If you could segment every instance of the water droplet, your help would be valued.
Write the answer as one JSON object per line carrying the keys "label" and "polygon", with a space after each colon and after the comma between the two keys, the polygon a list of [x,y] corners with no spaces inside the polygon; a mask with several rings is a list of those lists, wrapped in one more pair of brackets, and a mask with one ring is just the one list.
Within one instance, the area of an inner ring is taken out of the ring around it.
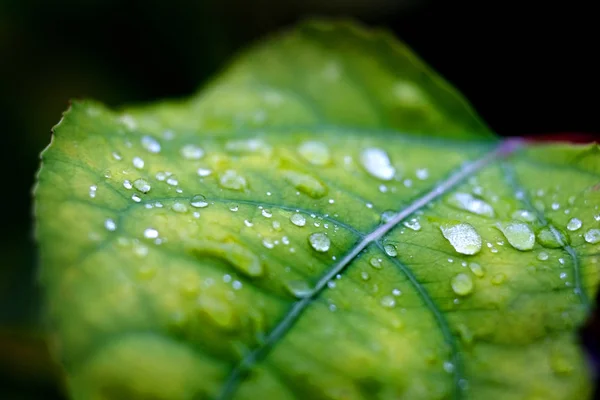
{"label": "water droplet", "polygon": [[599,242],[600,242],[600,229],[589,229],[584,235],[584,237],[585,241],[591,244],[595,244]]}
{"label": "water droplet", "polygon": [[533,222],[537,219],[534,213],[531,212],[526,210],[517,210],[512,213],[512,218],[520,221],[527,222]]}
{"label": "water droplet", "polygon": [[567,225],[567,229],[570,231],[575,231],[581,228],[582,224],[582,222],[580,219],[576,218],[572,218],[568,223]]}
{"label": "water droplet", "polygon": [[115,221],[112,219],[109,218],[105,220],[104,225],[107,230],[113,232],[111,231],[115,231],[117,227]]}
{"label": "water droplet", "polygon": [[158,238],[159,233],[158,232],[156,229],[152,228],[148,228],[144,230],[144,237],[148,239],[154,239]]}
{"label": "water droplet", "polygon": [[204,153],[203,149],[198,146],[191,144],[186,144],[180,149],[180,153],[182,157],[188,160],[198,160],[202,158],[204,154]]}
{"label": "water droplet", "polygon": [[491,280],[491,283],[495,285],[499,285],[503,283],[505,281],[506,277],[507,276],[503,273],[499,273],[495,275],[494,276]]}
{"label": "water droplet", "polygon": [[491,205],[480,199],[479,199],[468,193],[454,193],[449,197],[447,201],[449,205],[453,206],[459,209],[465,210],[475,214],[484,216],[489,217],[494,217],[495,213]]}
{"label": "water droplet", "polygon": [[427,179],[429,176],[429,172],[426,168],[416,169],[416,175],[418,179],[423,180]]}
{"label": "water droplet", "polygon": [[331,159],[331,155],[328,147],[324,143],[315,141],[306,141],[301,144],[298,148],[298,152],[305,160],[314,165],[323,166],[328,164]]}
{"label": "water droplet", "polygon": [[97,187],[96,185],[91,185],[89,188],[89,194],[90,198],[94,198],[96,197]]}
{"label": "water droplet", "polygon": [[175,186],[179,184],[178,180],[174,177],[169,177],[168,179],[167,177],[166,183],[171,186]]}
{"label": "water droplet", "polygon": [[558,210],[560,208],[560,204],[555,202],[551,204],[552,211],[553,210]]}
{"label": "water droplet", "polygon": [[137,193],[133,193],[135,194],[132,194],[131,198],[134,202],[138,203],[141,202],[141,198]]}
{"label": "water droplet", "polygon": [[292,185],[298,190],[313,198],[317,199],[323,197],[327,192],[327,187],[317,178],[307,174],[295,171],[289,170],[283,170],[282,172],[285,180]]}
{"label": "water droplet", "polygon": [[394,297],[387,295],[388,296],[383,296],[380,301],[380,303],[383,307],[388,308],[394,308],[396,305],[396,301]]}
{"label": "water droplet", "polygon": [[206,200],[205,196],[201,195],[202,194],[198,194],[193,196],[190,200],[190,204],[192,207],[199,208],[203,208],[208,206],[209,205],[207,201]]}
{"label": "water droplet", "polygon": [[117,152],[112,152],[112,156],[115,160],[119,161],[122,160],[122,156]]}
{"label": "water droplet", "polygon": [[457,224],[445,224],[440,227],[443,235],[450,243],[458,253],[469,255],[477,254],[481,249],[482,241],[480,236],[477,232],[474,227],[466,223],[459,223]]}
{"label": "water droplet", "polygon": [[210,169],[204,168],[198,168],[197,170],[197,174],[201,177],[206,177],[210,175],[211,175],[212,171]]}
{"label": "water droplet", "polygon": [[470,276],[464,273],[461,273],[454,276],[451,281],[451,285],[452,289],[456,294],[461,296],[465,296],[469,294],[473,291],[473,282]]}
{"label": "water droplet", "polygon": [[388,154],[384,150],[377,148],[365,148],[360,155],[360,161],[365,170],[372,176],[379,179],[388,181],[392,179],[396,172],[395,168],[391,164]]}
{"label": "water droplet", "polygon": [[301,227],[305,226],[306,222],[306,220],[304,216],[298,213],[297,213],[290,215],[290,221],[295,225]]}
{"label": "water droplet", "polygon": [[368,273],[369,272],[363,271],[362,270],[361,275],[362,280],[367,281],[371,278],[370,277]]}
{"label": "water droplet", "polygon": [[535,244],[535,235],[529,225],[523,222],[510,222],[506,223],[498,223],[497,226],[502,232],[510,244],[515,248],[522,251],[531,250]]}
{"label": "water droplet", "polygon": [[172,210],[179,213],[183,213],[187,212],[188,209],[186,205],[182,203],[178,202],[176,202],[171,206]]}
{"label": "water droplet", "polygon": [[382,261],[381,259],[376,257],[372,257],[371,259],[370,257],[369,263],[373,268],[380,269],[382,268]]}
{"label": "water droplet", "polygon": [[395,211],[389,210],[385,210],[387,211],[382,212],[381,217],[381,222],[386,223],[390,222],[397,214]]}
{"label": "water droplet", "polygon": [[412,218],[411,220],[403,222],[403,225],[410,229],[414,231],[419,231],[421,230],[421,226],[419,221],[415,218]]}
{"label": "water droplet", "polygon": [[537,237],[538,242],[543,246],[547,248],[559,248],[563,246],[553,229],[548,226],[544,227],[538,232]]}
{"label": "water droplet", "polygon": [[398,253],[397,254],[397,249],[395,245],[390,243],[386,244],[384,244],[384,250],[387,255],[391,257],[396,257]]}
{"label": "water droplet", "polygon": [[143,169],[145,164],[144,160],[139,157],[134,157],[133,160],[133,166],[138,169]]}
{"label": "water droplet", "polygon": [[129,180],[124,180],[123,185],[127,190],[128,188],[128,190],[133,188],[133,186]]}
{"label": "water droplet", "polygon": [[549,256],[548,253],[542,251],[537,255],[537,259],[541,261],[543,261],[548,260]]}
{"label": "water droplet", "polygon": [[398,289],[396,288],[392,290],[392,294],[397,297],[400,296],[401,296],[402,292]]}
{"label": "water droplet", "polygon": [[146,180],[142,179],[138,179],[133,182],[133,186],[138,190],[143,193],[148,193],[151,189],[151,185]]}
{"label": "water droplet", "polygon": [[237,212],[239,210],[239,206],[236,204],[232,204],[231,206],[230,204],[229,210],[233,212]]}
{"label": "water droplet", "polygon": [[308,296],[312,293],[312,289],[307,281],[301,280],[293,280],[286,282],[285,286],[289,291],[293,295],[298,298],[303,298]]}
{"label": "water droplet", "polygon": [[159,153],[161,150],[161,146],[159,142],[154,138],[146,135],[142,137],[141,141],[142,147],[143,147],[148,151],[152,153]]}
{"label": "water droplet", "polygon": [[328,288],[331,289],[335,288],[336,287],[336,283],[333,281],[328,281],[327,284]]}
{"label": "water droplet", "polygon": [[454,372],[455,368],[454,364],[452,362],[448,361],[444,361],[443,366],[444,371],[450,374]]}
{"label": "water droplet", "polygon": [[483,268],[480,264],[472,262],[468,264],[468,265],[473,274],[477,277],[480,278],[484,276],[485,272]]}
{"label": "water droplet", "polygon": [[310,244],[315,251],[320,252],[327,252],[330,248],[331,242],[325,233],[317,232],[310,235],[308,239]]}
{"label": "water droplet", "polygon": [[219,176],[219,185],[224,188],[232,190],[242,191],[247,188],[247,182],[245,178],[237,173],[237,171],[233,170],[227,170]]}
{"label": "water droplet", "polygon": [[267,209],[263,209],[261,212],[262,216],[266,218],[270,218],[272,217],[272,213],[271,211]]}

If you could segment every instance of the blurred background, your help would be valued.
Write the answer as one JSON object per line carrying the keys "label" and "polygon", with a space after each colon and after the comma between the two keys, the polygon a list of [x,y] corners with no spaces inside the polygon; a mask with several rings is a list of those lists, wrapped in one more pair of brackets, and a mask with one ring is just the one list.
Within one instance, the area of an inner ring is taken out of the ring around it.
{"label": "blurred background", "polygon": [[[600,132],[598,113],[600,87],[598,51],[599,32],[591,1],[537,5],[527,2],[494,1],[368,0],[162,0],[0,0],[0,170],[3,174],[1,199],[4,212],[0,234],[0,399],[64,399],[39,331],[39,294],[35,287],[36,251],[32,238],[31,194],[39,153],[50,141],[50,131],[72,98],[93,98],[115,107],[129,104],[190,95],[240,49],[265,35],[311,16],[335,16],[356,18],[365,24],[390,29],[456,87],[471,101],[493,130],[503,136],[522,135],[578,141],[598,140]],[[597,313],[581,336],[591,353],[597,356],[600,333]]]}

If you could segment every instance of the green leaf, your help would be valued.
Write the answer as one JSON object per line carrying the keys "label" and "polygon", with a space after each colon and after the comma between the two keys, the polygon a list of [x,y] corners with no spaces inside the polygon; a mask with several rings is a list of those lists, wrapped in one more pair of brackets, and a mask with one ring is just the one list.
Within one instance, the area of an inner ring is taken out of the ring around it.
{"label": "green leaf", "polygon": [[64,367],[73,399],[153,398],[318,399],[582,399],[591,394],[589,372],[575,333],[588,314],[600,278],[600,160],[598,146],[535,145],[495,139],[459,95],[404,47],[384,33],[367,31],[347,23],[315,22],[273,38],[246,52],[203,91],[189,100],[129,109],[116,113],[90,101],[74,102],[54,131],[53,141],[43,154],[35,195],[41,270],[56,353]]}

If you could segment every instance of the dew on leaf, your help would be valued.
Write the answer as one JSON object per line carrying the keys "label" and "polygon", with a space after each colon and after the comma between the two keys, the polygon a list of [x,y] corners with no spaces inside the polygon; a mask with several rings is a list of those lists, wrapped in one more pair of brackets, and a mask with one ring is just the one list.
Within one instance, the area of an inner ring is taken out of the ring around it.
{"label": "dew on leaf", "polygon": [[537,255],[537,259],[541,261],[543,261],[548,260],[549,256],[548,253],[542,251]]}
{"label": "dew on leaf", "polygon": [[179,182],[176,178],[171,176],[167,178],[166,183],[171,186],[175,186],[179,184]]}
{"label": "dew on leaf", "polygon": [[306,222],[306,218],[302,215],[298,213],[295,213],[290,216],[290,221],[295,225],[301,227],[305,226]]}
{"label": "dew on leaf", "polygon": [[505,281],[506,277],[507,276],[503,273],[499,273],[493,276],[491,280],[491,283],[495,285],[499,285],[503,283]]}
{"label": "dew on leaf", "polygon": [[593,228],[595,229],[590,229],[584,234],[584,238],[587,243],[594,244],[600,242],[600,229]]}
{"label": "dew on leaf", "polygon": [[384,250],[387,255],[391,257],[396,257],[398,253],[395,245],[390,243],[386,243],[388,244],[384,244]]}
{"label": "dew on leaf", "polygon": [[382,260],[379,258],[375,257],[371,257],[369,261],[369,263],[373,268],[380,269],[382,268]]}
{"label": "dew on leaf", "polygon": [[283,170],[282,173],[285,180],[301,192],[313,198],[317,199],[323,197],[327,192],[327,186],[314,176],[301,172],[290,170]]}
{"label": "dew on leaf", "polygon": [[526,210],[516,210],[511,215],[513,219],[525,222],[533,222],[537,219],[534,213],[531,212]]}
{"label": "dew on leaf", "polygon": [[180,149],[180,153],[184,159],[191,160],[198,160],[202,158],[204,154],[204,150],[198,146],[191,144],[186,144]]}
{"label": "dew on leaf", "polygon": [[161,150],[161,146],[159,142],[154,138],[150,136],[146,135],[141,138],[141,142],[142,146],[143,147],[148,151],[152,153],[159,153]]}
{"label": "dew on leaf", "polygon": [[405,226],[410,229],[414,231],[420,231],[421,229],[421,225],[417,218],[413,218],[408,221],[404,221],[403,224]]}
{"label": "dew on leaf", "polygon": [[115,231],[117,227],[115,221],[112,219],[109,218],[105,220],[104,224],[105,228],[109,231]]}
{"label": "dew on leaf", "polygon": [[198,168],[197,170],[197,174],[201,177],[206,177],[210,175],[211,175],[212,171],[210,169],[204,168]]}
{"label": "dew on leaf", "polygon": [[443,366],[444,371],[450,374],[454,372],[455,368],[454,364],[452,362],[448,361],[444,361]]}
{"label": "dew on leaf", "polygon": [[233,204],[229,206],[229,210],[233,212],[237,212],[239,210],[239,206],[237,204]]}
{"label": "dew on leaf", "polygon": [[480,264],[473,262],[472,262],[468,264],[468,265],[470,269],[475,276],[479,278],[483,277],[485,274],[485,272],[483,268]]}
{"label": "dew on leaf", "polygon": [[397,214],[395,211],[389,210],[383,211],[380,217],[382,223],[387,223],[391,221]]}
{"label": "dew on leaf", "polygon": [[383,180],[391,180],[394,176],[396,172],[395,168],[391,164],[388,154],[384,150],[377,148],[365,148],[360,155],[360,161],[365,170],[373,177]]}
{"label": "dew on leaf", "polygon": [[133,186],[129,180],[124,180],[123,185],[127,190],[128,188],[128,190],[133,188]]}
{"label": "dew on leaf", "polygon": [[452,290],[458,295],[463,296],[470,294],[473,290],[474,285],[472,280],[470,276],[464,273],[459,273],[452,278],[451,283]]}
{"label": "dew on leaf", "polygon": [[394,308],[396,305],[396,301],[394,297],[388,295],[381,297],[380,303],[383,307],[388,308]]}
{"label": "dew on leaf", "polygon": [[310,235],[308,239],[309,243],[314,250],[318,252],[327,252],[330,248],[331,242],[325,233],[317,232]]}
{"label": "dew on leaf", "polygon": [[133,160],[133,166],[138,169],[143,169],[145,164],[144,160],[139,157],[134,157]]}
{"label": "dew on leaf", "polygon": [[271,211],[267,209],[263,209],[261,212],[262,216],[266,218],[270,218],[272,217],[272,213]]}
{"label": "dew on leaf", "polygon": [[305,160],[314,165],[323,166],[329,164],[331,157],[330,151],[328,147],[324,143],[316,141],[304,141],[298,148],[298,152]]}
{"label": "dew on leaf", "polygon": [[133,186],[138,190],[143,193],[147,193],[151,190],[151,186],[149,182],[144,179],[137,179],[133,182]]}
{"label": "dew on leaf", "polygon": [[141,198],[137,193],[133,193],[131,197],[132,200],[137,203],[141,202]]}
{"label": "dew on leaf", "polygon": [[480,199],[479,199],[468,193],[454,193],[448,197],[447,202],[450,205],[456,208],[471,212],[475,214],[480,215],[487,217],[494,217],[495,213],[491,205]]}
{"label": "dew on leaf", "polygon": [[508,241],[516,250],[527,251],[533,249],[535,242],[535,235],[529,225],[523,222],[509,222],[505,223],[498,223],[497,225]]}
{"label": "dew on leaf", "polygon": [[402,292],[398,289],[396,288],[392,290],[392,294],[395,296],[401,296],[402,294]]}
{"label": "dew on leaf", "polygon": [[581,228],[582,224],[582,222],[580,219],[576,218],[572,218],[568,223],[567,225],[567,229],[570,231],[575,231]]}
{"label": "dew on leaf", "polygon": [[205,196],[201,194],[198,194],[193,196],[190,200],[190,204],[192,207],[199,208],[203,208],[208,206],[208,203]]}
{"label": "dew on leaf", "polygon": [[89,188],[89,196],[90,198],[94,198],[96,197],[97,187],[96,185],[91,185]]}
{"label": "dew on leaf", "polygon": [[423,180],[427,179],[429,177],[429,173],[428,169],[424,168],[421,168],[416,170],[416,175],[418,179]]}
{"label": "dew on leaf", "polygon": [[167,179],[167,174],[164,172],[160,171],[155,174],[155,178],[159,181],[165,181],[166,177]]}
{"label": "dew on leaf", "polygon": [[246,179],[242,176],[235,170],[227,170],[221,174],[220,173],[219,180],[219,185],[224,188],[227,189],[241,191],[245,190],[247,187],[247,183]]}
{"label": "dew on leaf", "polygon": [[122,156],[117,152],[112,152],[111,154],[114,159],[118,161],[122,160]]}
{"label": "dew on leaf", "polygon": [[541,228],[537,235],[537,241],[543,246],[547,248],[558,248],[562,247],[562,243],[557,237],[553,229],[547,226]]}
{"label": "dew on leaf", "polygon": [[444,224],[440,226],[441,231],[443,235],[458,253],[469,255],[477,254],[481,249],[482,241],[480,236],[472,225],[465,223],[458,223],[456,224]]}
{"label": "dew on leaf", "polygon": [[178,202],[176,202],[171,206],[172,210],[179,213],[183,213],[187,212],[188,209],[186,205],[182,203]]}
{"label": "dew on leaf", "polygon": [[294,296],[298,298],[303,298],[308,296],[312,293],[312,289],[308,282],[301,280],[290,280],[285,283],[286,289]]}
{"label": "dew on leaf", "polygon": [[156,229],[152,228],[146,228],[144,231],[144,237],[148,239],[154,239],[158,237],[158,232]]}

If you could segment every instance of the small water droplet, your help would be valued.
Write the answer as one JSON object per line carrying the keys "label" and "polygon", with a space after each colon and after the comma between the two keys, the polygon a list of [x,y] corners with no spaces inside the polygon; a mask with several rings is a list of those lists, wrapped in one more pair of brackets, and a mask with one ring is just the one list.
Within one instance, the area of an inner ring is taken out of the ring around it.
{"label": "small water droplet", "polygon": [[143,147],[148,151],[152,153],[159,153],[161,150],[161,146],[159,142],[154,138],[150,136],[146,135],[141,138],[141,142],[142,146]]}
{"label": "small water droplet", "polygon": [[472,262],[468,265],[474,275],[479,278],[483,277],[485,274],[485,272],[483,268],[480,264]]}
{"label": "small water droplet", "polygon": [[392,290],[392,294],[397,297],[400,296],[401,296],[402,292],[398,289],[396,288]]}
{"label": "small water droplet", "polygon": [[244,222],[245,226],[250,227],[252,227],[254,224],[251,222],[247,220],[244,220]]}
{"label": "small water droplet", "polygon": [[464,210],[479,215],[485,216],[490,218],[495,216],[495,213],[491,205],[480,199],[479,199],[468,193],[454,193],[447,200],[448,204],[456,208]]}
{"label": "small water droplet", "polygon": [[289,292],[293,295],[298,298],[303,298],[308,296],[312,293],[312,289],[308,282],[301,280],[291,280],[287,282],[286,281],[285,285]]}
{"label": "small water droplet", "polygon": [[465,223],[459,223],[455,224],[443,224],[440,228],[443,235],[458,253],[469,255],[477,254],[481,249],[482,241],[480,236],[472,225]]}
{"label": "small water droplet", "polygon": [[535,242],[535,235],[529,225],[523,222],[510,222],[506,223],[498,223],[497,226],[502,232],[510,244],[517,250],[526,251],[533,249]]}
{"label": "small water droplet", "polygon": [[538,232],[537,237],[537,241],[543,246],[547,248],[559,248],[563,246],[561,242],[554,231],[554,230],[547,226],[545,226]]}
{"label": "small water droplet", "polygon": [[209,205],[204,195],[198,194],[193,196],[190,200],[190,204],[192,207],[199,208],[203,208],[208,206]]}
{"label": "small water droplet", "polygon": [[152,228],[148,228],[144,230],[144,237],[148,239],[154,239],[158,238],[159,233],[158,232],[156,229]]}
{"label": "small water droplet", "polygon": [[220,173],[219,180],[219,185],[224,188],[232,190],[242,191],[247,188],[247,182],[245,178],[239,174],[234,170],[227,170],[221,174]]}
{"label": "small water droplet", "polygon": [[144,160],[139,157],[134,157],[133,160],[133,166],[138,169],[143,169],[145,164]]}
{"label": "small water droplet", "polygon": [[173,211],[180,213],[184,213],[188,211],[188,209],[186,205],[182,203],[178,202],[175,202],[171,207]]}
{"label": "small water droplet", "polygon": [[133,193],[135,194],[132,194],[131,198],[134,202],[138,203],[141,202],[141,198],[137,193]]}
{"label": "small water droplet", "polygon": [[594,229],[596,228],[592,229],[589,229],[584,235],[584,237],[585,241],[591,244],[595,244],[599,242],[600,242],[600,229]]}
{"label": "small water droplet", "polygon": [[381,217],[381,222],[386,223],[390,222],[397,214],[395,211],[389,210],[385,210],[387,211],[382,212]]}
{"label": "small water droplet", "polygon": [[384,250],[387,255],[391,257],[396,257],[398,253],[397,254],[397,249],[395,245],[390,243],[386,244],[384,244]]}
{"label": "small water droplet", "polygon": [[429,176],[429,172],[426,168],[416,169],[416,175],[418,179],[423,180],[427,179]]}
{"label": "small water droplet", "polygon": [[122,156],[117,152],[112,152],[112,156],[115,160],[119,161],[122,160]]}
{"label": "small water droplet", "polygon": [[388,296],[383,296],[380,301],[380,303],[383,307],[388,308],[394,308],[396,305],[396,301],[394,297],[387,295]]}
{"label": "small water droplet", "polygon": [[443,366],[444,371],[450,374],[451,374],[454,372],[455,368],[454,364],[452,362],[448,361],[444,361]]}
{"label": "small water droplet", "polygon": [[271,211],[267,209],[263,209],[261,212],[262,216],[266,218],[270,218],[272,217],[272,213]]}
{"label": "small water droplet", "polygon": [[96,197],[97,187],[96,185],[91,185],[89,188],[89,194],[90,198],[94,198]]}
{"label": "small water droplet", "polygon": [[369,272],[363,271],[362,270],[361,275],[362,280],[367,281],[371,278],[370,277],[368,273]]}
{"label": "small water droplet", "polygon": [[287,170],[283,170],[282,173],[285,180],[301,192],[315,199],[321,198],[327,194],[327,186],[317,178],[311,175],[297,171]]}
{"label": "small water droplet", "polygon": [[470,276],[464,273],[461,273],[454,276],[451,281],[451,285],[452,289],[456,294],[461,296],[465,296],[469,294],[473,291],[473,286],[474,288],[473,282]]}
{"label": "small water droplet", "polygon": [[112,219],[109,218],[105,220],[104,225],[107,230],[113,232],[111,231],[115,231],[117,227],[115,221]]}
{"label": "small water droplet", "polygon": [[491,280],[491,283],[495,285],[499,285],[503,283],[505,281],[506,277],[507,276],[503,273],[499,273],[493,276]]}
{"label": "small water droplet", "polygon": [[421,230],[421,226],[419,221],[415,218],[412,218],[411,220],[403,222],[403,225],[410,229],[414,231],[419,231]]}
{"label": "small water droplet", "polygon": [[314,250],[318,252],[327,252],[330,248],[331,242],[325,233],[317,232],[310,235],[308,239],[309,243]]}
{"label": "small water droplet", "polygon": [[305,226],[306,222],[306,220],[304,216],[298,213],[297,213],[290,215],[290,221],[295,225],[301,227]]}
{"label": "small water droplet", "polygon": [[133,186],[129,180],[124,180],[123,185],[127,190],[128,188],[128,190],[133,188]]}
{"label": "small water droplet", "polygon": [[512,213],[512,217],[513,219],[525,222],[533,222],[537,219],[534,213],[531,212],[526,210],[517,210]]}
{"label": "small water droplet", "polygon": [[198,160],[202,158],[204,154],[204,153],[203,149],[198,146],[191,144],[186,144],[180,149],[180,153],[182,157],[188,160]]}
{"label": "small water droplet", "polygon": [[306,141],[301,144],[298,148],[298,152],[305,160],[314,165],[323,166],[328,164],[331,159],[331,155],[328,147],[324,143],[315,141]]}
{"label": "small water droplet", "polygon": [[580,219],[576,218],[572,218],[568,223],[567,225],[567,229],[570,231],[575,231],[581,228],[582,224],[582,222]]}
{"label": "small water droplet", "polygon": [[541,261],[543,261],[548,260],[549,256],[548,253],[542,251],[537,255],[537,259]]}
{"label": "small water droplet", "polygon": [[392,179],[396,172],[395,168],[391,164],[388,154],[384,150],[377,148],[365,148],[360,155],[360,161],[365,170],[372,176],[379,179],[388,181]]}
{"label": "small water droplet", "polygon": [[371,257],[369,261],[369,263],[372,267],[377,269],[381,269],[382,265],[382,260],[379,258],[375,257]]}
{"label": "small water droplet", "polygon": [[169,177],[168,179],[167,177],[166,183],[171,186],[175,186],[179,184],[178,180],[174,177]]}
{"label": "small water droplet", "polygon": [[232,204],[231,206],[230,204],[229,210],[233,212],[237,212],[239,210],[239,206],[236,204]]}
{"label": "small water droplet", "polygon": [[552,210],[556,210],[560,209],[560,204],[556,202],[552,203],[551,206]]}
{"label": "small water droplet", "polygon": [[138,190],[143,193],[148,193],[151,189],[151,185],[146,180],[142,179],[138,179],[133,182],[133,186]]}

